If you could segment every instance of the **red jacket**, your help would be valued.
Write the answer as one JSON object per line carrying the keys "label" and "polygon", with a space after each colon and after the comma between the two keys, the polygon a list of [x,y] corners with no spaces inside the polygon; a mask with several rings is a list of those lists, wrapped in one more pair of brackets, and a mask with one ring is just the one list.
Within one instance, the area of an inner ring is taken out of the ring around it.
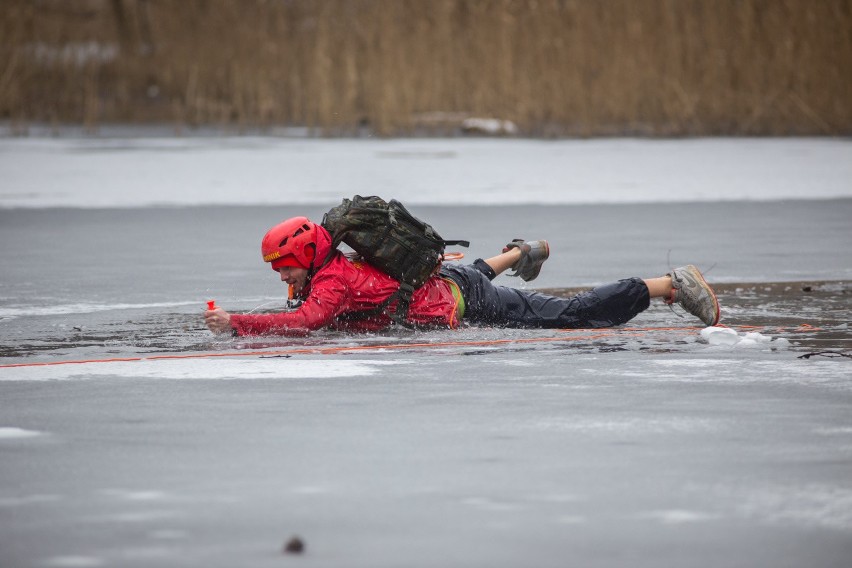
{"label": "red jacket", "polygon": [[[376,331],[388,326],[392,320],[384,313],[364,318],[348,318],[340,316],[373,310],[399,289],[399,283],[380,270],[366,263],[350,261],[338,250],[331,261],[316,272],[302,294],[304,301],[296,311],[264,315],[231,315],[231,325],[239,335],[303,335],[313,330],[331,326],[337,329],[363,331]],[[458,326],[457,305],[449,283],[442,278],[433,277],[414,292],[407,319],[411,323],[422,326],[446,327],[453,328]],[[316,258],[324,258],[330,248],[330,239],[326,242],[327,232],[318,244]],[[395,302],[388,306],[388,311],[395,311]]]}

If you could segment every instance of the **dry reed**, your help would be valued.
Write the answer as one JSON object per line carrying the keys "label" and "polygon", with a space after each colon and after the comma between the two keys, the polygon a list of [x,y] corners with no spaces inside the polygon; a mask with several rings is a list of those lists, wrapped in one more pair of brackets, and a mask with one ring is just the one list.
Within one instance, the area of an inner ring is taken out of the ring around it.
{"label": "dry reed", "polygon": [[384,135],[455,133],[463,116],[497,117],[513,120],[523,134],[535,136],[648,135],[849,135],[852,128],[852,0],[68,0],[2,0],[0,12],[0,119],[19,126],[30,122],[81,123],[92,129],[105,122],[173,122],[180,127],[211,124],[254,130],[279,125],[302,125],[324,135],[349,135],[364,131]]}

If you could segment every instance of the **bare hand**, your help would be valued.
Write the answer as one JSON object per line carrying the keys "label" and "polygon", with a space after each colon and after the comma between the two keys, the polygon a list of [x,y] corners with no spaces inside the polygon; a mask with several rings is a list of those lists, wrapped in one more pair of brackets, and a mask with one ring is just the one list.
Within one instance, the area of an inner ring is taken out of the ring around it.
{"label": "bare hand", "polygon": [[230,322],[230,314],[220,307],[216,307],[214,310],[206,310],[204,314],[205,322],[208,328],[214,333],[219,334],[232,332],[232,328]]}

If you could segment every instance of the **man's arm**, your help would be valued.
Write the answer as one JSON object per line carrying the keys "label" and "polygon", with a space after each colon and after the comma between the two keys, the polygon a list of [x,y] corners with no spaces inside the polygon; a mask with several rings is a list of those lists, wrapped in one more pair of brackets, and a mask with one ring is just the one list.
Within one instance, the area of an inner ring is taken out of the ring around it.
{"label": "man's arm", "polygon": [[312,283],[310,294],[296,311],[273,314],[257,315],[225,314],[229,320],[225,331],[236,330],[238,335],[304,335],[311,331],[325,327],[332,323],[335,318],[346,310],[350,304],[350,291],[344,279],[340,275],[322,276]]}

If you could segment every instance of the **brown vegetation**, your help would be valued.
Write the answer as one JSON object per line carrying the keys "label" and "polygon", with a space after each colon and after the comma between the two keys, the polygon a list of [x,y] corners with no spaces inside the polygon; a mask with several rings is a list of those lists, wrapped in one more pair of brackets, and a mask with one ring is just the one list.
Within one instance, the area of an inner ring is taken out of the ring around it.
{"label": "brown vegetation", "polygon": [[94,127],[105,122],[173,122],[176,126],[227,125],[243,129],[302,124],[324,134],[352,134],[365,130],[383,135],[456,132],[463,116],[511,119],[523,134],[536,136],[641,135],[725,135],[850,134],[852,126],[852,0],[119,0],[3,0],[0,4],[0,118],[22,126],[30,122],[79,123]]}

